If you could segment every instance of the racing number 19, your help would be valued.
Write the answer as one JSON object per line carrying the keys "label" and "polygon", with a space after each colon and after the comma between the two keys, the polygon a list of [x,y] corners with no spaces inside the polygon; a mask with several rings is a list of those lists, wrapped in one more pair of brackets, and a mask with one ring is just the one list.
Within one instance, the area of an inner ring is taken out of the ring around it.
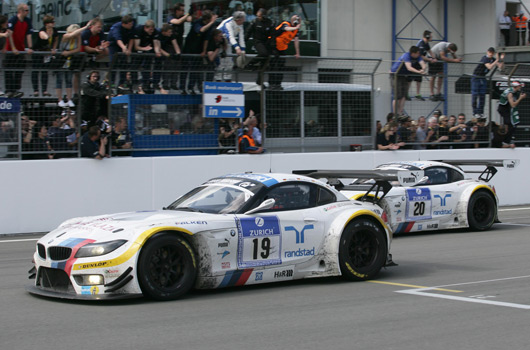
{"label": "racing number 19", "polygon": [[[267,259],[269,256],[271,243],[269,238],[266,237],[261,240],[261,250],[260,255],[262,259]],[[253,244],[253,259],[256,260],[258,259],[259,241],[258,237],[252,240]]]}
{"label": "racing number 19", "polygon": [[425,202],[415,202],[414,205],[414,216],[423,216],[425,211]]}

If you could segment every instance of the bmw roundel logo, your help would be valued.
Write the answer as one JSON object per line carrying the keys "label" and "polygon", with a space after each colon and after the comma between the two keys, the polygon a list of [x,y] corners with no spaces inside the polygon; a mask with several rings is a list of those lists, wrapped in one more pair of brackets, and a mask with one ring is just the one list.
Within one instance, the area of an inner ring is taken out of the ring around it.
{"label": "bmw roundel logo", "polygon": [[256,217],[258,218],[255,218],[255,222],[256,226],[261,227],[264,225],[264,219],[260,217]]}

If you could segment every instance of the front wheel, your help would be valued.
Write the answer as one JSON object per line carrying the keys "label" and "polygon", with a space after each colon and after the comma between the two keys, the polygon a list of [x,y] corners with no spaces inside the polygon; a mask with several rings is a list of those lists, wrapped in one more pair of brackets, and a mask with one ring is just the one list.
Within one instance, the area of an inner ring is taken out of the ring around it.
{"label": "front wheel", "polygon": [[489,194],[484,191],[478,191],[472,195],[469,201],[468,208],[468,217],[469,227],[474,230],[478,230],[481,231],[490,229],[493,224],[496,217],[497,207],[495,199]]}
{"label": "front wheel", "polygon": [[361,218],[353,221],[348,224],[342,234],[339,249],[339,261],[342,275],[348,279],[353,280],[368,280],[374,278],[385,264],[388,252],[385,232],[381,227],[372,220]]}
{"label": "front wheel", "polygon": [[177,236],[169,234],[164,234],[150,240],[142,250],[140,256],[138,264],[138,277],[140,286],[144,295],[156,300],[173,300],[179,298],[192,288],[196,277],[196,269],[194,253],[188,242]]}

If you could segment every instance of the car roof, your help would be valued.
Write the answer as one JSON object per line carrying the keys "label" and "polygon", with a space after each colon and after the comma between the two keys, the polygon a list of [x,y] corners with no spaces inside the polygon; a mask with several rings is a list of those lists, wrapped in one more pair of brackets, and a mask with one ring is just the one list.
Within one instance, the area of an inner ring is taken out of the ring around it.
{"label": "car roof", "polygon": [[260,183],[266,187],[270,187],[283,182],[304,182],[313,183],[322,187],[324,187],[336,194],[338,200],[341,200],[344,195],[337,191],[334,187],[323,182],[317,179],[301,175],[294,174],[278,173],[235,173],[233,174],[229,174],[219,177],[222,178],[235,178],[244,179]]}
{"label": "car roof", "polygon": [[378,169],[383,170],[423,170],[434,167],[444,167],[453,169],[461,173],[464,173],[463,170],[456,166],[442,162],[426,160],[427,161],[398,161],[381,164],[375,168]]}

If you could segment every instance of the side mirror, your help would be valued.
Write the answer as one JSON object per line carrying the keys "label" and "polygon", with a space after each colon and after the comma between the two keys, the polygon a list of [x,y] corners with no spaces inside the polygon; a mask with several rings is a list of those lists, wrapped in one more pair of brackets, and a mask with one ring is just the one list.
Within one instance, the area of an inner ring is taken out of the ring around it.
{"label": "side mirror", "polygon": [[259,206],[244,213],[246,215],[248,215],[259,211],[271,209],[275,204],[275,199],[271,198],[269,198],[261,203]]}
{"label": "side mirror", "polygon": [[427,176],[423,176],[417,183],[416,185],[421,185],[426,184],[429,179],[429,177]]}

